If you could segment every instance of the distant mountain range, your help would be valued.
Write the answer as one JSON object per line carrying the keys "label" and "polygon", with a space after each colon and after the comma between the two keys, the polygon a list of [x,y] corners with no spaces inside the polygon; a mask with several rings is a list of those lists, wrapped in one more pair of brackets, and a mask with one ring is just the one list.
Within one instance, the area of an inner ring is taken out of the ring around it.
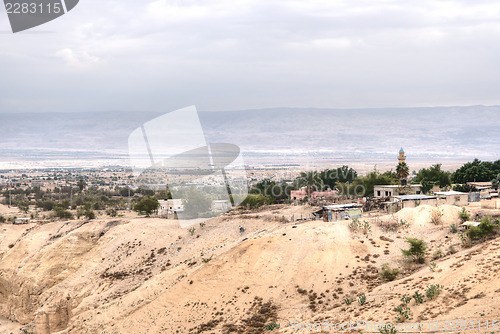
{"label": "distant mountain range", "polygon": [[[215,112],[199,112],[208,142],[226,142],[239,145],[245,155],[286,154],[336,154],[348,156],[389,156],[393,159],[400,147],[404,147],[408,154],[415,156],[429,156],[498,159],[500,150],[498,135],[500,128],[500,106],[470,106],[464,107],[402,108],[378,109],[344,109],[284,108]],[[1,134],[0,141],[0,156],[21,155],[27,152],[58,152],[77,156],[81,154],[101,155],[126,154],[129,134],[140,125],[161,115],[155,112],[130,112],[115,111],[111,112],[65,113],[0,113]]]}

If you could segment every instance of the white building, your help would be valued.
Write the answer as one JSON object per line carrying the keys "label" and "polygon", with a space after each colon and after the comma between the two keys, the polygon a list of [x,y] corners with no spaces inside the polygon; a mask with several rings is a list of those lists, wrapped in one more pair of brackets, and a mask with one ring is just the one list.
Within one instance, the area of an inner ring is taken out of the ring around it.
{"label": "white building", "polygon": [[170,218],[171,216],[175,216],[178,212],[180,212],[184,211],[183,199],[169,199],[167,200],[160,200],[159,202],[159,206],[157,212],[159,216]]}
{"label": "white building", "polygon": [[214,200],[212,203],[212,211],[216,211],[224,212],[229,210],[232,208],[231,203],[227,200]]}
{"label": "white building", "polygon": [[405,186],[397,185],[374,185],[374,198],[387,197],[391,197],[403,195],[419,195],[422,193],[421,189],[421,185],[415,184],[410,184]]}

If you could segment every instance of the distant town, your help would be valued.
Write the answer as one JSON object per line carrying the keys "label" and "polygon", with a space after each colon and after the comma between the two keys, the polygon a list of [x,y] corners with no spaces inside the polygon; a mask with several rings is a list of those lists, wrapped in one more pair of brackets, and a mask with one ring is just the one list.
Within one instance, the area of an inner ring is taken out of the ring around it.
{"label": "distant town", "polygon": [[[235,179],[241,185],[248,183],[248,196],[240,205],[254,208],[262,205],[285,203],[300,205],[306,204],[323,207],[317,214],[317,219],[333,220],[361,217],[361,213],[376,209],[388,212],[395,212],[405,208],[426,204],[436,206],[444,204],[463,206],[471,202],[480,202],[483,208],[500,208],[498,200],[498,186],[500,178],[500,160],[493,162],[471,161],[453,172],[442,170],[440,163],[410,173],[403,147],[395,158],[394,168],[383,172],[375,168],[363,176],[349,166],[320,170],[302,170],[297,166],[278,165],[262,166],[246,166],[247,180]],[[105,168],[55,168],[0,171],[0,188],[3,204],[19,209],[0,216],[0,221],[20,222],[77,218],[84,217],[91,219],[97,216],[123,216],[135,211],[140,214],[153,215],[168,218],[176,218],[178,213],[184,211],[187,203],[181,198],[173,198],[167,186],[164,190],[141,189],[136,186],[133,171],[122,167]],[[232,209],[232,203],[227,198],[214,196],[206,205],[205,211],[224,212]],[[219,185],[221,179],[205,178],[192,186],[199,188]],[[151,208],[140,210],[138,203],[147,198],[155,198]],[[199,218],[197,213],[190,218]]]}

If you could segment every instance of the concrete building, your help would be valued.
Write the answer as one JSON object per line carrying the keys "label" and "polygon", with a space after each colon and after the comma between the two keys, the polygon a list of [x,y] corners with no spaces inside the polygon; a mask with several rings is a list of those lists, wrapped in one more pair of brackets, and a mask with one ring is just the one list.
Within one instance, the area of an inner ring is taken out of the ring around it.
{"label": "concrete building", "polygon": [[421,189],[421,185],[415,185],[412,184],[403,186],[399,185],[374,185],[374,198],[387,197],[391,197],[403,195],[419,195],[422,193]]}
{"label": "concrete building", "polygon": [[212,207],[211,205],[212,211],[220,212],[224,212],[230,210],[232,207],[231,203],[227,200],[216,200],[212,201]]}
{"label": "concrete building", "polygon": [[484,209],[500,209],[500,201],[498,193],[493,193],[495,194],[492,194],[487,198],[481,200],[481,208]]}
{"label": "concrete building", "polygon": [[413,208],[417,207],[421,205],[427,205],[436,206],[438,205],[438,201],[437,197],[432,196],[420,195],[403,195],[399,196],[394,196],[394,197],[399,203],[398,202],[398,207],[402,209],[407,208]]}
{"label": "concrete building", "polygon": [[184,211],[184,207],[182,199],[167,199],[163,200],[159,200],[159,206],[157,212],[158,215],[163,217],[170,218],[175,218],[177,214],[178,213]]}
{"label": "concrete building", "polygon": [[459,192],[455,191],[447,191],[445,192],[435,192],[434,194],[438,199],[438,205],[444,205],[442,204],[452,205],[463,206],[468,205],[468,193]]}
{"label": "concrete building", "polygon": [[[338,191],[336,190],[328,190],[326,191],[315,191],[311,192],[311,199],[328,198],[333,198],[338,196]],[[306,187],[304,187],[299,190],[292,190],[290,194],[291,200],[302,200],[308,196]]]}

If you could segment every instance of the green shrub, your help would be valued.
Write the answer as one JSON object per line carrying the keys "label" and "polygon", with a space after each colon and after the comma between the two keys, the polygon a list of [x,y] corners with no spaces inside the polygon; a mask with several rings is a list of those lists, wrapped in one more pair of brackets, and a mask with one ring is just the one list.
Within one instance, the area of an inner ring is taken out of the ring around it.
{"label": "green shrub", "polygon": [[408,305],[411,301],[411,297],[405,295],[400,299],[403,304]]}
{"label": "green shrub", "polygon": [[116,217],[117,215],[117,211],[115,209],[111,208],[112,209],[108,209],[106,212],[108,216],[109,215],[111,217]]}
{"label": "green shrub", "polygon": [[257,195],[249,194],[245,199],[240,205],[240,206],[245,207],[245,206],[253,209],[256,208],[260,207],[264,205],[267,205],[272,203],[272,199],[268,197],[261,194]]}
{"label": "green shrub", "polygon": [[416,291],[413,296],[413,300],[414,299],[416,304],[418,305],[423,303],[424,301],[424,296],[417,291]]}
{"label": "green shrub", "polygon": [[456,233],[458,232],[458,228],[456,224],[451,224],[450,227],[450,233]]}
{"label": "green shrub", "polygon": [[407,238],[406,241],[410,246],[411,247],[407,250],[402,249],[403,256],[411,260],[416,263],[422,264],[425,262],[425,258],[426,252],[427,247],[424,241],[420,239],[411,238]]}
{"label": "green shrub", "polygon": [[399,270],[395,269],[391,269],[387,263],[385,264],[383,264],[382,269],[380,273],[380,275],[384,280],[388,281],[392,281],[396,279],[400,272]]}
{"label": "green shrub", "polygon": [[428,300],[432,300],[436,298],[440,295],[441,291],[444,287],[444,286],[436,284],[436,285],[433,284],[428,287],[426,291],[426,296]]}
{"label": "green shrub", "polygon": [[57,207],[53,210],[55,210],[55,216],[62,219],[72,219],[73,217],[73,215],[68,211],[60,207]]}
{"label": "green shrub", "polygon": [[398,313],[396,320],[399,323],[403,323],[408,320],[409,320],[412,318],[412,314],[410,308],[406,305],[400,305],[393,310],[397,312],[397,315]]}
{"label": "green shrub", "polygon": [[461,222],[463,223],[470,220],[470,215],[466,209],[464,208],[466,207],[462,207],[462,209],[459,213],[458,216]]}
{"label": "green shrub", "polygon": [[272,331],[276,329],[279,329],[280,328],[280,324],[279,324],[275,322],[267,324],[264,327],[264,329],[268,331]]}
{"label": "green shrub", "polygon": [[367,298],[365,294],[360,295],[358,298],[358,302],[360,306],[361,304],[361,306],[366,304],[367,300]]}
{"label": "green shrub", "polygon": [[6,218],[4,216],[0,215],[0,223],[2,223],[6,222]]}
{"label": "green shrub", "polygon": [[383,327],[380,328],[379,331],[382,334],[397,334],[397,331],[395,327],[390,324],[388,324]]}
{"label": "green shrub", "polygon": [[487,237],[494,233],[499,227],[498,223],[494,222],[491,222],[491,218],[490,217],[486,217],[482,219],[480,224],[476,227],[477,226],[472,226],[467,232],[467,236],[472,240],[476,240]]}
{"label": "green shrub", "polygon": [[95,212],[91,210],[86,210],[84,215],[87,219],[91,220],[96,218]]}
{"label": "green shrub", "polygon": [[348,297],[344,299],[345,304],[347,305],[351,305],[354,300],[353,298]]}

